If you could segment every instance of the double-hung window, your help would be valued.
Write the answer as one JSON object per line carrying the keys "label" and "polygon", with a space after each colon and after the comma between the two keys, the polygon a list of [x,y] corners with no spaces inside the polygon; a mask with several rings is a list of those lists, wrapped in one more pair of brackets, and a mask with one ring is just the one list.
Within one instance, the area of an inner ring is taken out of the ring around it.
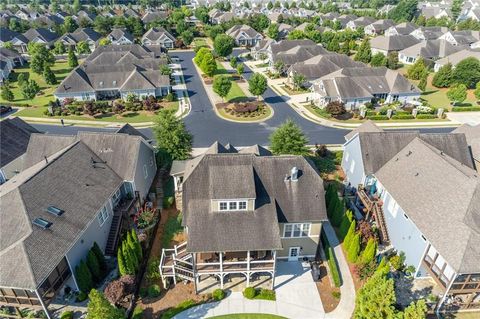
{"label": "double-hung window", "polygon": [[247,201],[245,200],[232,200],[224,201],[226,200],[222,201],[218,201],[218,210],[221,211],[243,211],[247,210]]}
{"label": "double-hung window", "polygon": [[284,226],[284,230],[283,237],[288,238],[294,238],[307,237],[309,236],[311,224],[309,223],[295,223],[293,224],[285,224]]}
{"label": "double-hung window", "polygon": [[109,215],[106,206],[103,206],[101,210],[100,211],[97,216],[100,226],[102,226],[108,218]]}

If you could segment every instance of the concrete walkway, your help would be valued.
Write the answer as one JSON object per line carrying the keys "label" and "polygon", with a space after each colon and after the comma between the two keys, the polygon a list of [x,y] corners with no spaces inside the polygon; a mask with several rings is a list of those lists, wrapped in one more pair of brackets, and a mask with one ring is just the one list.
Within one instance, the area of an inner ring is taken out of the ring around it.
{"label": "concrete walkway", "polygon": [[335,310],[325,314],[317,288],[312,279],[309,266],[298,262],[278,262],[275,286],[277,301],[249,300],[243,297],[242,293],[238,292],[231,293],[227,298],[222,301],[200,305],[187,310],[177,315],[174,319],[206,318],[220,315],[246,313],[255,313],[272,314],[288,318],[343,319],[351,318],[355,307],[355,291],[352,277],[349,270],[348,265],[339,242],[333,229],[329,223],[325,223],[323,227],[329,241],[334,250],[341,275],[342,284],[341,289],[341,300]]}

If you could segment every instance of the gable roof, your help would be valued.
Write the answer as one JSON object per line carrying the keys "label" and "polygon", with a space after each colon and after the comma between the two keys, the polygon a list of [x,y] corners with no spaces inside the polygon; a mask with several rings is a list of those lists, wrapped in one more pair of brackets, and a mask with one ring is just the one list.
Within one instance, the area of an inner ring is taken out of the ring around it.
{"label": "gable roof", "polygon": [[385,36],[381,35],[383,36],[378,36],[370,40],[370,46],[375,49],[387,51],[387,52],[394,51],[400,51],[406,48],[416,44],[421,41],[411,35],[399,35]]}
{"label": "gable roof", "polygon": [[357,133],[364,132],[383,132],[384,130],[380,127],[376,125],[374,121],[370,120],[366,120],[366,121],[361,124],[361,125],[354,129],[352,131],[345,135],[345,140],[347,141],[354,137]]}
{"label": "gable roof", "polygon": [[[107,165],[95,168],[91,163],[91,159],[101,161],[83,142],[76,142],[48,158],[48,163],[42,161],[15,176],[0,187],[0,215],[0,227],[2,234],[0,241],[0,257],[4,262],[0,263],[0,286],[30,289],[36,289],[58,264],[85,229],[96,217],[97,213],[115,190],[122,184],[123,180]],[[40,217],[54,223],[47,231],[32,225],[33,220]],[[46,212],[47,206],[54,205],[65,211],[62,216],[56,217]]]}
{"label": "gable roof", "polygon": [[[315,168],[302,156],[257,156],[252,154],[232,153],[204,154],[186,164],[186,171],[193,165],[189,174],[184,176],[182,201],[184,216],[184,224],[189,228],[187,250],[201,252],[230,251],[272,249],[280,249],[278,222],[322,221],[327,219],[323,192],[323,182]],[[238,198],[255,198],[255,206],[253,210],[233,212],[217,212],[211,206],[211,199],[235,199]],[[299,178],[297,182],[285,181],[285,174],[289,174],[293,167],[299,168]]]}
{"label": "gable roof", "polygon": [[139,136],[146,140],[148,140],[148,138],[138,130],[131,125],[127,123],[125,124],[114,133],[118,133],[131,135],[138,136]]}
{"label": "gable roof", "polygon": [[442,58],[466,48],[466,46],[458,45],[460,46],[453,45],[449,42],[445,40],[441,39],[437,39],[433,40],[429,40],[423,41],[407,48],[403,49],[400,53],[401,54],[412,57],[423,57],[427,59],[431,59]]}
{"label": "gable roof", "polygon": [[3,167],[26,152],[30,137],[34,133],[38,133],[40,132],[16,116],[15,118],[8,118],[0,122],[0,167]]}
{"label": "gable roof", "polygon": [[31,28],[23,34],[28,40],[28,41],[32,41],[36,38],[38,38],[48,43],[55,41],[58,37],[59,36],[55,33],[45,28]]}
{"label": "gable roof", "polygon": [[432,146],[419,137],[415,137],[378,171],[375,175],[424,235],[455,270],[461,273],[476,273],[480,271],[480,217],[480,180],[477,176],[477,172],[457,161],[446,153]]}

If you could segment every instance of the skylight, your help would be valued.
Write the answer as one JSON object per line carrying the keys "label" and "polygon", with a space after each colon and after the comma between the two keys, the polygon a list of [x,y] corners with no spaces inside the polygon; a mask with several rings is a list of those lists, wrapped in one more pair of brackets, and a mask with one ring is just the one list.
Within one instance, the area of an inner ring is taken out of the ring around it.
{"label": "skylight", "polygon": [[48,229],[53,223],[46,220],[42,218],[35,218],[35,221],[34,219],[33,224],[43,229]]}
{"label": "skylight", "polygon": [[50,206],[47,208],[47,212],[52,214],[56,216],[61,216],[64,212],[65,211],[54,206]]}

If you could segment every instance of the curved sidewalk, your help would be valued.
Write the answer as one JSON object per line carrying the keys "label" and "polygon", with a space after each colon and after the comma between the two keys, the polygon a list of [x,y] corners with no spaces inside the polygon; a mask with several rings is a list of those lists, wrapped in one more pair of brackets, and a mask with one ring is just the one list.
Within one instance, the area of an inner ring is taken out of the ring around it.
{"label": "curved sidewalk", "polygon": [[[325,223],[323,227],[330,243],[334,250],[342,277],[341,300],[335,310],[329,313],[324,313],[323,306],[319,295],[311,276],[309,269],[298,270],[298,267],[302,267],[300,262],[294,263],[283,262],[278,264],[275,288],[277,297],[277,301],[251,300],[244,298],[241,292],[232,292],[228,297],[221,301],[200,305],[189,309],[175,316],[174,319],[182,319],[205,318],[229,314],[252,313],[272,314],[288,318],[317,319],[346,319],[351,318],[355,305],[355,291],[353,281],[341,247],[333,229],[329,223]],[[286,267],[291,267],[289,272]]]}

